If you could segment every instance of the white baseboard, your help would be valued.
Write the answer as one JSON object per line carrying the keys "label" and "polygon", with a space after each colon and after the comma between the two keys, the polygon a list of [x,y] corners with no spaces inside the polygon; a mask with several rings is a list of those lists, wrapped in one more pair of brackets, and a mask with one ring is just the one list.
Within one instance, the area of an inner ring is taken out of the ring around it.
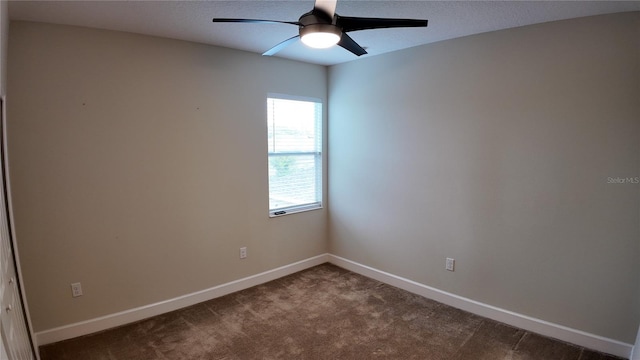
{"label": "white baseboard", "polygon": [[626,358],[630,357],[633,346],[629,344],[553,323],[520,314],[476,301],[450,293],[364,265],[355,262],[335,255],[329,255],[329,262],[335,265],[362,275],[442,303],[491,319],[542,335],[554,338],[590,349]]}
{"label": "white baseboard", "polygon": [[39,346],[101,331],[172,311],[229,294],[238,291],[289,275],[308,268],[328,262],[329,254],[323,254],[247,277],[200,291],[175,298],[109,315],[51,329],[35,333],[36,346]]}
{"label": "white baseboard", "polygon": [[[43,345],[85,335],[123,325],[179,309],[245,289],[327,262],[368,277],[463,310],[526,330],[606,353],[627,358],[631,356],[633,345],[567,327],[513,312],[469,299],[434,288],[331,254],[323,254],[314,257],[200,291],[164,301],[72,324],[35,333],[36,346]],[[632,360],[640,360],[637,355]]]}

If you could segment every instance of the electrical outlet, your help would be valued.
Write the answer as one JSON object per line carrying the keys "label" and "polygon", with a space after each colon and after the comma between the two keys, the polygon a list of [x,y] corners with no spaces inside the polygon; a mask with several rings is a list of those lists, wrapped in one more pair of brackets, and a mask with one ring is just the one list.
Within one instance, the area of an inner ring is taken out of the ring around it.
{"label": "electrical outlet", "polygon": [[73,297],[78,297],[83,295],[81,284],[81,283],[77,282],[79,283],[73,283],[71,284],[72,294]]}
{"label": "electrical outlet", "polygon": [[245,259],[247,256],[247,247],[241,247],[240,250],[240,259]]}
{"label": "electrical outlet", "polygon": [[455,265],[455,260],[452,258],[446,258],[446,270],[450,271],[454,271]]}

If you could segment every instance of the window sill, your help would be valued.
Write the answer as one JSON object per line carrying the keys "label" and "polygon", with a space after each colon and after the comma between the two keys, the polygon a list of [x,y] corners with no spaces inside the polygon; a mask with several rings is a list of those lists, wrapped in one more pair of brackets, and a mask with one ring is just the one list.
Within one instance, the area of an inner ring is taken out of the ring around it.
{"label": "window sill", "polygon": [[269,217],[274,218],[288,215],[303,212],[311,211],[321,209],[323,208],[321,203],[316,203],[312,204],[292,207],[288,208],[284,208],[273,210],[269,212]]}

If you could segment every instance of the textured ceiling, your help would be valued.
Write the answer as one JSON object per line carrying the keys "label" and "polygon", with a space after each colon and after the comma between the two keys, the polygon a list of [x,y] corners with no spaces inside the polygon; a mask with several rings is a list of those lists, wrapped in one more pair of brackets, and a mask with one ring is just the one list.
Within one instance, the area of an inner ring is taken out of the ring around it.
{"label": "textured ceiling", "polygon": [[[235,1],[9,1],[9,19],[74,25],[130,32],[191,41],[261,53],[278,43],[297,34],[297,26],[282,24],[255,24],[211,23],[214,17],[251,18],[290,21],[297,21],[302,14],[311,10],[314,4],[314,0],[278,1]],[[338,0],[336,12],[344,16],[385,17],[429,19],[428,28],[382,29],[349,32],[350,36],[369,52],[365,57],[429,43],[473,34],[545,22],[586,16],[629,11],[640,11],[640,1],[388,1]],[[358,57],[339,47],[323,50],[309,49],[299,42],[276,54],[281,57],[325,65],[331,65],[353,60]]]}

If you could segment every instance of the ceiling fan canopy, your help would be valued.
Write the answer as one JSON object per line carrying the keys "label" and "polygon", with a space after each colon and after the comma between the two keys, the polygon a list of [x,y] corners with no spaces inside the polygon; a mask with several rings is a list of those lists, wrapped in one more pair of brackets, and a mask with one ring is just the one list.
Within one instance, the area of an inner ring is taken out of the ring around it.
{"label": "ceiling fan canopy", "polygon": [[250,23],[257,24],[284,24],[295,25],[299,27],[299,34],[284,41],[267,50],[263,55],[272,56],[300,38],[305,45],[316,48],[327,48],[336,44],[358,56],[367,54],[366,50],[354,41],[346,32],[384,28],[413,27],[427,27],[428,20],[381,18],[347,17],[338,15],[335,11],[337,0],[316,0],[314,7],[311,11],[302,15],[296,22],[288,21],[249,19],[219,18],[214,18],[212,22]]}

